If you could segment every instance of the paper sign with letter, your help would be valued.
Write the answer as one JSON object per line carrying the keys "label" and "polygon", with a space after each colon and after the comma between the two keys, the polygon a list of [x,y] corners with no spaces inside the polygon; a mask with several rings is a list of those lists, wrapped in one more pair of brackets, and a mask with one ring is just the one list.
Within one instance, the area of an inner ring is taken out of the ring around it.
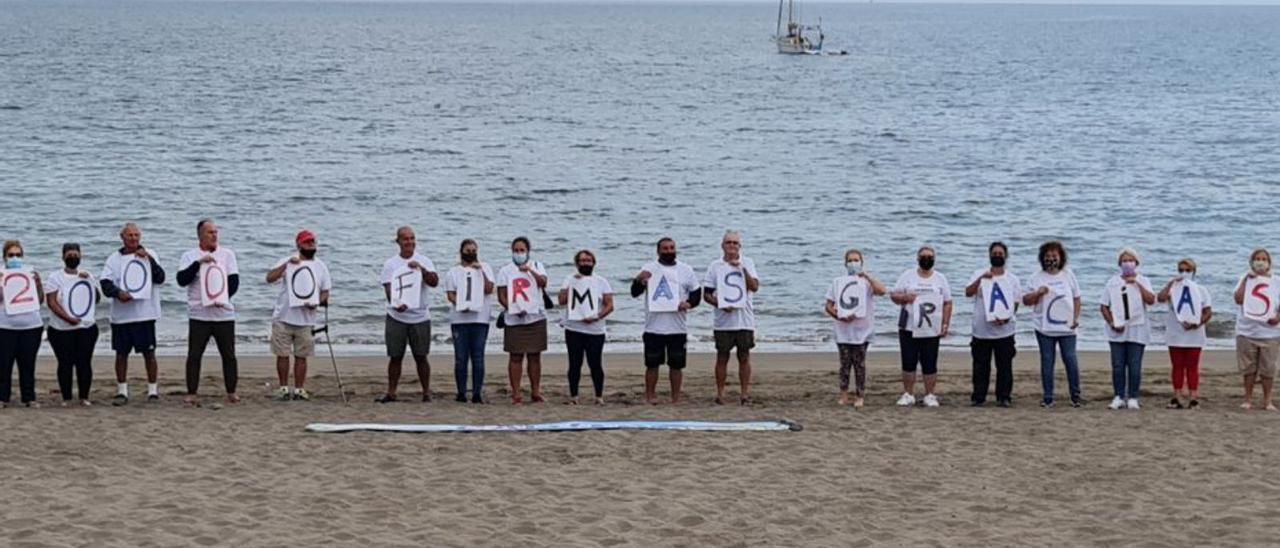
{"label": "paper sign with letter", "polygon": [[1136,284],[1113,285],[1108,289],[1112,319],[1112,325],[1117,328],[1129,325],[1141,324],[1145,318],[1145,308],[1139,288]]}
{"label": "paper sign with letter", "polygon": [[1074,321],[1074,300],[1069,294],[1054,292],[1051,287],[1050,291],[1042,296],[1042,331],[1047,334],[1070,334],[1073,330],[1072,325]]}
{"label": "paper sign with letter", "polygon": [[66,312],[75,317],[81,319],[85,323],[93,323],[96,310],[96,301],[97,291],[91,280],[77,277],[74,282],[62,287],[59,293],[59,299]]}
{"label": "paper sign with letter", "polygon": [[603,296],[597,295],[589,278],[582,278],[573,280],[568,289],[568,320],[577,321],[597,318],[599,314],[599,301]]}
{"label": "paper sign with letter", "polygon": [[1179,322],[1194,324],[1200,323],[1203,304],[1198,284],[1188,280],[1184,280],[1174,284],[1170,291],[1170,297],[1175,316]]}
{"label": "paper sign with letter", "polygon": [[942,295],[932,292],[918,295],[911,304],[910,325],[909,325],[913,338],[923,338],[938,337],[941,332],[943,305],[944,301]]}
{"label": "paper sign with letter", "polygon": [[469,312],[480,311],[484,305],[485,297],[485,277],[483,271],[478,268],[467,268],[463,270],[461,281],[457,281],[455,292],[455,309],[460,312]]}
{"label": "paper sign with letter", "polygon": [[725,269],[717,281],[717,287],[715,292],[717,300],[717,308],[726,309],[745,308],[748,294],[744,275],[742,269]]}
{"label": "paper sign with letter", "polygon": [[660,269],[648,280],[646,293],[647,307],[648,312],[677,312],[679,308],[679,280],[674,271],[670,271],[666,269]]}
{"label": "paper sign with letter", "polygon": [[506,288],[508,305],[507,309],[511,314],[536,313],[542,310],[543,303],[534,276],[530,273],[521,272],[512,276]]}
{"label": "paper sign with letter", "polygon": [[149,260],[132,255],[125,260],[120,278],[121,282],[121,288],[135,300],[143,300],[151,298],[152,288],[152,281]]}
{"label": "paper sign with letter", "polygon": [[215,262],[201,263],[197,282],[200,283],[201,305],[206,307],[224,305],[229,304],[229,287],[228,274],[223,266]]}
{"label": "paper sign with letter", "polygon": [[1266,322],[1274,317],[1277,304],[1277,288],[1273,286],[1271,277],[1254,276],[1246,281],[1244,300],[1242,306],[1245,317],[1258,322]]}
{"label": "paper sign with letter", "polygon": [[982,297],[982,304],[985,308],[985,316],[988,322],[993,322],[1013,319],[1014,313],[1014,305],[1008,292],[1010,287],[1006,277],[1001,276],[983,279],[980,284],[980,289]]}
{"label": "paper sign with letter", "polygon": [[27,269],[0,271],[0,278],[3,282],[3,303],[6,314],[11,315],[23,314],[40,310],[35,279],[32,271]]}
{"label": "paper sign with letter", "polygon": [[836,299],[837,315],[840,319],[863,318],[867,316],[867,284],[861,276],[846,276],[838,279],[835,284],[836,290]]}
{"label": "paper sign with letter", "polygon": [[412,310],[421,308],[421,297],[423,281],[421,270],[404,266],[394,272],[390,281],[391,305],[394,309],[404,305]]}
{"label": "paper sign with letter", "polygon": [[290,263],[286,268],[285,275],[288,287],[289,307],[320,306],[320,289],[317,277],[315,273],[312,261],[304,261],[297,264]]}

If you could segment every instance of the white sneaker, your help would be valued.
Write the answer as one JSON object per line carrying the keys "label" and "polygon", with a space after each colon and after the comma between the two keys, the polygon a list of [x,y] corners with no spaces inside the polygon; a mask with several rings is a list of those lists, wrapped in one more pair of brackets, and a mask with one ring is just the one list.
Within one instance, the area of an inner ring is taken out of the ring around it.
{"label": "white sneaker", "polygon": [[916,400],[912,394],[908,393],[904,393],[897,401],[897,405],[900,406],[907,407],[915,405]]}
{"label": "white sneaker", "polygon": [[1124,399],[1118,396],[1116,396],[1108,407],[1108,408],[1112,410],[1117,410],[1122,409],[1126,406]]}
{"label": "white sneaker", "polygon": [[940,407],[940,403],[937,397],[933,394],[926,394],[923,400],[925,406],[932,408]]}
{"label": "white sneaker", "polygon": [[1132,410],[1136,410],[1140,409],[1139,400],[1135,398],[1131,398],[1126,401],[1127,408]]}
{"label": "white sneaker", "polygon": [[288,387],[281,387],[276,390],[276,399],[282,401],[287,401],[292,399],[292,390]]}

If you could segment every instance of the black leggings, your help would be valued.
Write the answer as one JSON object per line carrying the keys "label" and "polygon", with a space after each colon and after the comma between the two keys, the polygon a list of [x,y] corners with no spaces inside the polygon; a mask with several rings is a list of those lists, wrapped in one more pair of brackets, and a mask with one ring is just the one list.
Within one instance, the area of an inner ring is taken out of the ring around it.
{"label": "black leggings", "polygon": [[48,332],[48,339],[57,360],[57,378],[63,402],[72,400],[72,385],[73,371],[77,381],[79,399],[84,400],[88,399],[92,381],[92,359],[99,332],[98,326],[94,325],[86,329],[59,330],[50,328]]}
{"label": "black leggings", "polygon": [[571,397],[578,396],[584,354],[588,365],[596,398],[603,398],[604,373],[602,363],[602,353],[606,338],[604,334],[594,335],[565,330],[565,339],[568,350],[568,373],[570,393]]}
{"label": "black leggings", "polygon": [[13,365],[17,362],[21,399],[23,403],[35,401],[35,371],[36,359],[42,339],[43,326],[25,330],[0,329],[0,402],[8,404],[11,398]]}
{"label": "black leggings", "polygon": [[221,358],[226,394],[235,394],[238,378],[238,367],[235,352],[235,321],[222,321],[214,322],[198,320],[189,320],[188,354],[186,361],[186,381],[188,395],[196,395],[199,386],[203,354],[210,338],[214,339]]}

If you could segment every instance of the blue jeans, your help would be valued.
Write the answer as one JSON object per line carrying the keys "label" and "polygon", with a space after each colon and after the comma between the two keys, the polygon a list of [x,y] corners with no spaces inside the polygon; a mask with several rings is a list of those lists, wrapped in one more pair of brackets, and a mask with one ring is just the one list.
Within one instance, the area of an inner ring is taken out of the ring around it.
{"label": "blue jeans", "polygon": [[485,373],[485,349],[489,327],[488,323],[452,324],[451,329],[455,355],[455,382],[458,395],[465,396],[467,385],[467,370],[468,360],[471,364],[472,392],[472,398],[477,399],[481,397]]}
{"label": "blue jeans", "polygon": [[1145,345],[1133,342],[1126,342],[1122,343],[1110,342],[1110,350],[1113,387],[1115,396],[1127,399],[1135,399],[1139,397],[1142,363]]}
{"label": "blue jeans", "polygon": [[1080,389],[1079,370],[1076,349],[1076,335],[1053,336],[1043,334],[1037,331],[1036,335],[1040,354],[1040,364],[1042,379],[1043,401],[1047,403],[1052,403],[1054,398],[1054,376],[1055,350],[1060,349],[1068,380],[1071,400],[1076,402],[1080,397]]}

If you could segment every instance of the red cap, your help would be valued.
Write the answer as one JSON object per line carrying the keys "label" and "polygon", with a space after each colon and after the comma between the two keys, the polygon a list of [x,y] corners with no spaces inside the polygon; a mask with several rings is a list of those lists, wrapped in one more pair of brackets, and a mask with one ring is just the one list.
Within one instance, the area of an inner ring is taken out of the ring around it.
{"label": "red cap", "polygon": [[316,238],[314,233],[312,231],[304,229],[299,232],[298,233],[295,240],[296,244],[301,244],[308,241],[315,241]]}

